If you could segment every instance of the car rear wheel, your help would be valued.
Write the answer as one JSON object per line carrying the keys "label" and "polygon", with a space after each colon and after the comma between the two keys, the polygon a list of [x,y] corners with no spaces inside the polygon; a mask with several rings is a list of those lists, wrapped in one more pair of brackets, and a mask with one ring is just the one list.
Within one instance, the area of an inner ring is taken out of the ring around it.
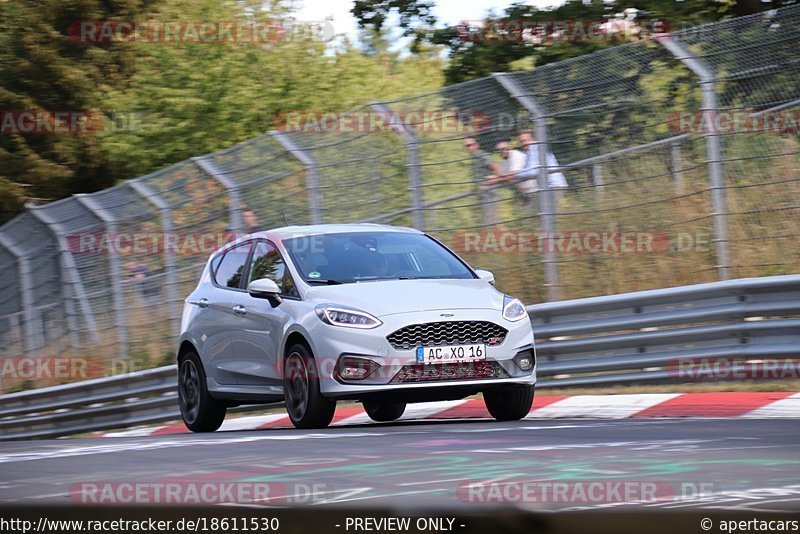
{"label": "car rear wheel", "polygon": [[187,428],[194,432],[212,432],[218,429],[224,420],[227,409],[225,404],[212,398],[208,392],[204,370],[197,354],[193,352],[188,352],[181,358],[179,366],[178,389],[179,405],[182,418]]}
{"label": "car rear wheel", "polygon": [[298,344],[291,347],[284,362],[284,368],[283,383],[286,408],[291,421],[294,426],[301,429],[324,428],[332,421],[336,405],[336,400],[323,397],[320,391],[320,383],[318,370],[314,359],[306,345]]}
{"label": "car rear wheel", "polygon": [[364,401],[363,406],[367,414],[373,421],[380,422],[387,422],[399,419],[403,414],[406,407],[406,403],[393,403],[369,401]]}
{"label": "car rear wheel", "polygon": [[522,419],[530,412],[534,397],[534,386],[509,386],[483,392],[483,396],[485,404],[489,412],[496,421],[510,421]]}

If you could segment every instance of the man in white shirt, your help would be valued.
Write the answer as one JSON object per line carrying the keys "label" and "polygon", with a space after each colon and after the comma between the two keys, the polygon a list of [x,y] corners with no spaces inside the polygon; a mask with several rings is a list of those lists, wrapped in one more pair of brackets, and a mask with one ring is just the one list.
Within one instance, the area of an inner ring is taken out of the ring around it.
{"label": "man in white shirt", "polygon": [[528,196],[536,191],[536,183],[535,179],[520,181],[517,180],[517,175],[525,166],[526,158],[524,153],[518,150],[510,148],[510,144],[509,140],[501,140],[495,147],[502,159],[498,175],[490,179],[486,180],[486,185],[493,185],[510,182],[514,182],[515,190],[523,201],[527,200]]}
{"label": "man in white shirt", "polygon": [[[518,182],[524,182],[530,180],[536,180],[539,173],[539,159],[538,148],[535,144],[533,134],[529,131],[523,131],[518,134],[518,139],[524,150],[526,155],[526,161],[524,167],[516,176]],[[548,183],[550,188],[555,190],[567,188],[568,186],[566,179],[563,173],[559,171],[557,172],[552,172],[548,174]],[[547,168],[558,168],[559,164],[554,155],[548,151],[547,156]]]}

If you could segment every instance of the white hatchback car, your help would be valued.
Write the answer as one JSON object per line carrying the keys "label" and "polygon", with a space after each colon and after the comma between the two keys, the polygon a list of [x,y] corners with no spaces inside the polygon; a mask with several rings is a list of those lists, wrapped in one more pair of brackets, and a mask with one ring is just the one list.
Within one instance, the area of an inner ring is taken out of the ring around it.
{"label": "white hatchback car", "polygon": [[533,402],[536,364],[533,331],[525,308],[521,302],[494,289],[492,273],[471,269],[462,259],[431,237],[414,229],[368,224],[289,227],[243,236],[212,254],[195,289],[185,301],[178,352],[180,410],[186,426],[196,432],[217,430],[230,406],[284,400],[291,420],[297,428],[323,428],[332,421],[337,399],[358,399],[374,421],[393,421],[403,414],[406,403],[458,399],[481,392],[491,415],[498,420],[518,420],[528,413]]}

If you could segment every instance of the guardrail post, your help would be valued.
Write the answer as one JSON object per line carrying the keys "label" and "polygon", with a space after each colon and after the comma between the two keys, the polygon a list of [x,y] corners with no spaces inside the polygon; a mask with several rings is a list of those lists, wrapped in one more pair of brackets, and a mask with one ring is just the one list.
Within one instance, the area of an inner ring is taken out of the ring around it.
{"label": "guardrail post", "polygon": [[547,238],[543,256],[544,272],[548,300],[552,301],[560,299],[560,288],[558,272],[558,266],[556,262],[555,248],[552,243],[556,227],[555,221],[556,209],[553,192],[549,185],[548,160],[548,148],[547,115],[544,109],[531,94],[527,94],[510,73],[493,73],[492,75],[514,100],[520,103],[526,111],[530,112],[535,128],[535,145],[537,146],[539,163],[538,185],[540,202],[540,214],[542,231]]}
{"label": "guardrail post", "polygon": [[[167,297],[169,304],[172,308],[170,318],[173,324],[172,329],[173,333],[179,334],[182,309],[177,290],[177,277],[174,253],[169,247],[165,246],[163,251]],[[161,197],[155,190],[141,180],[141,177],[126,182],[132,189],[159,210],[162,226],[162,231],[165,237],[173,232],[172,212],[168,202]],[[166,239],[162,242],[167,243]]]}
{"label": "guardrail post", "polygon": [[423,207],[423,197],[418,140],[415,132],[398,120],[398,116],[384,103],[376,102],[369,104],[369,107],[379,113],[395,132],[403,137],[407,154],[408,186],[411,195],[412,225],[419,230],[425,230],[425,221]]}
{"label": "guardrail post", "polygon": [[30,214],[44,224],[54,236],[58,244],[59,252],[61,276],[63,281],[70,289],[65,299],[68,304],[73,298],[77,300],[93,343],[99,343],[99,337],[96,322],[81,279],[80,274],[67,241],[67,233],[61,224],[56,222],[40,211],[40,207],[27,202],[25,206]]}
{"label": "guardrail post", "polygon": [[33,355],[39,346],[39,330],[35,327],[37,320],[36,308],[34,307],[33,292],[33,288],[29,261],[23,252],[9,239],[4,235],[0,233],[0,246],[4,247],[16,258],[19,272],[19,287],[21,295],[21,302],[23,314],[25,322],[24,331],[24,350],[26,355]]}
{"label": "guardrail post", "polygon": [[[120,264],[119,251],[112,251],[108,256],[111,280],[110,288],[112,296],[118,340],[120,347],[119,353],[124,357],[128,357],[128,343],[126,311],[122,292],[124,279]],[[102,221],[106,231],[111,237],[117,233],[117,219],[90,196],[85,194],[74,194],[75,199]]]}
{"label": "guardrail post", "polygon": [[[718,132],[710,131],[703,134],[705,139],[707,156],[707,161],[713,211],[712,216],[718,277],[722,280],[730,279],[730,266],[727,227],[727,206],[723,165],[722,150]],[[657,41],[696,75],[699,76],[702,96],[702,113],[712,115],[712,122],[718,110],[718,104],[716,90],[716,76],[710,65],[692,53],[690,49],[673,36],[668,34],[657,37]]]}
{"label": "guardrail post", "polygon": [[320,190],[317,163],[314,157],[295,143],[285,131],[271,131],[266,132],[271,136],[306,167],[306,186],[308,198],[310,222],[313,224],[319,224],[323,222],[321,203],[322,196]]}
{"label": "guardrail post", "polygon": [[230,198],[229,211],[230,222],[229,226],[231,231],[236,232],[244,228],[242,213],[242,209],[239,186],[207,156],[190,158],[193,163],[220,183],[226,190]]}

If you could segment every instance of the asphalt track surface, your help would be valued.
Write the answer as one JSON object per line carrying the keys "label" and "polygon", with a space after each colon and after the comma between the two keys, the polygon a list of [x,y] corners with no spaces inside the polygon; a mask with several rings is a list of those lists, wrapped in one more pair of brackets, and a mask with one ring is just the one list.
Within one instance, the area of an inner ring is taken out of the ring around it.
{"label": "asphalt track surface", "polygon": [[[800,421],[785,419],[761,420],[742,419],[530,420],[508,423],[485,420],[419,421],[340,427],[314,431],[274,429],[144,437],[70,439],[0,443],[0,504],[36,504],[81,503],[101,495],[80,493],[87,487],[118,488],[122,482],[143,485],[173,481],[185,487],[197,483],[234,482],[244,485],[268,483],[269,496],[256,502],[259,506],[382,507],[413,510],[437,507],[466,510],[489,504],[514,505],[526,510],[638,509],[800,511]],[[115,503],[120,493],[113,493],[100,502]],[[585,496],[593,482],[597,491]],[[563,485],[555,496],[554,482]]]}

